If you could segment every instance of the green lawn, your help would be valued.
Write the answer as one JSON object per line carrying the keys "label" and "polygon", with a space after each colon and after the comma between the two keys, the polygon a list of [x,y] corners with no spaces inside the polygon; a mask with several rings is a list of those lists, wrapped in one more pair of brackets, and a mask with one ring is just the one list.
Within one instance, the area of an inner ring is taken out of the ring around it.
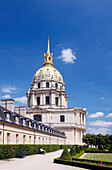
{"label": "green lawn", "polygon": [[112,153],[87,153],[84,158],[84,159],[88,159],[97,160],[108,161],[112,162]]}

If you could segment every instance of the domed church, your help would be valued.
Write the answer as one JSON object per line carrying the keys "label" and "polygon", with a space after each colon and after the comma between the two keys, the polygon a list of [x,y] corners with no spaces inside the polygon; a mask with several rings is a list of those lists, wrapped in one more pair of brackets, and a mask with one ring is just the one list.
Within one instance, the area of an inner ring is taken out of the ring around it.
{"label": "domed church", "polygon": [[62,76],[60,72],[54,67],[53,66],[53,62],[52,57],[53,59],[53,54],[50,53],[50,43],[48,39],[48,45],[47,52],[48,53],[44,54],[44,58],[43,67],[38,70],[35,74],[31,83],[31,87],[30,88],[27,92],[27,107],[26,114],[30,116],[32,119],[36,120],[63,132],[65,132],[67,138],[66,139],[66,144],[82,144],[82,138],[86,131],[86,126],[85,128],[86,122],[86,109],[80,108],[68,108],[67,104],[68,102],[68,97],[65,90],[65,84]]}
{"label": "domed church", "polygon": [[0,144],[77,144],[81,145],[83,136],[86,132],[86,109],[80,108],[68,108],[67,104],[68,102],[68,97],[65,90],[65,84],[62,76],[60,72],[53,66],[53,62],[52,60],[53,54],[50,53],[50,45],[48,39],[48,47],[47,52],[44,57],[43,67],[38,70],[35,74],[31,83],[31,88],[26,92],[27,98],[27,106],[17,106],[14,108],[14,99],[2,99],[0,109]]}

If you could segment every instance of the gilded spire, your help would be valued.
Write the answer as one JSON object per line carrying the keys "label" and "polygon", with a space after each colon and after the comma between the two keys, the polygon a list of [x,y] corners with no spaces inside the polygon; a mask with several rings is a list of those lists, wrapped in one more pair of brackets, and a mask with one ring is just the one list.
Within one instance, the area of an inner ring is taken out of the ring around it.
{"label": "gilded spire", "polygon": [[44,66],[53,66],[52,58],[53,56],[53,52],[51,55],[50,53],[50,45],[49,36],[48,39],[48,43],[47,52],[48,53],[44,54],[44,60],[45,58],[43,65]]}
{"label": "gilded spire", "polygon": [[49,36],[48,38],[48,46],[47,53],[50,53],[50,45]]}

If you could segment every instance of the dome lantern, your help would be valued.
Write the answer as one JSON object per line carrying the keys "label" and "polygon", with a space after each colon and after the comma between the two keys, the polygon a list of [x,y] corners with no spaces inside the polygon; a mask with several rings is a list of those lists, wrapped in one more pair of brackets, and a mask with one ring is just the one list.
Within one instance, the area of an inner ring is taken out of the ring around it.
{"label": "dome lantern", "polygon": [[43,65],[44,66],[53,66],[53,61],[52,60],[53,54],[54,53],[50,54],[50,42],[48,37],[48,45],[47,52],[48,53],[44,54],[44,60],[45,58]]}

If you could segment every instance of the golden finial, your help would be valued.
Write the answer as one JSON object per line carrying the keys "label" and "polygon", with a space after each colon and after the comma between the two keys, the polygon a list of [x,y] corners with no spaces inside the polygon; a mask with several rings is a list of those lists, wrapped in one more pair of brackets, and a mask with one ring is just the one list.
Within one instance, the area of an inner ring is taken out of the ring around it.
{"label": "golden finial", "polygon": [[53,54],[50,54],[50,45],[49,36],[48,38],[48,42],[47,53],[45,54],[44,55],[45,60],[43,64],[43,66],[53,66],[52,58]]}

